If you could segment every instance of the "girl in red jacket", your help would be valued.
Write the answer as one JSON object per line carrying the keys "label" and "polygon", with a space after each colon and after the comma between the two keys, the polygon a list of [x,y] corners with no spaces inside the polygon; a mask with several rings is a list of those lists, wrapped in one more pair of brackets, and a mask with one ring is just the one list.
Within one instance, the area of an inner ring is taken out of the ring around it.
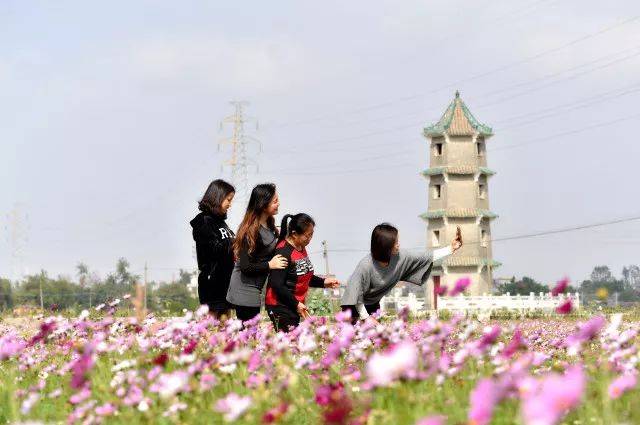
{"label": "girl in red jacket", "polygon": [[282,220],[280,232],[280,239],[277,244],[275,255],[280,255],[287,260],[287,268],[279,270],[271,270],[268,280],[265,302],[267,311],[276,331],[282,330],[287,331],[298,326],[301,317],[306,318],[310,315],[305,301],[309,287],[334,288],[339,286],[339,281],[334,278],[325,278],[314,275],[314,268],[308,257],[306,247],[310,242],[313,236],[315,223],[309,215],[302,213],[292,215],[285,215]]}

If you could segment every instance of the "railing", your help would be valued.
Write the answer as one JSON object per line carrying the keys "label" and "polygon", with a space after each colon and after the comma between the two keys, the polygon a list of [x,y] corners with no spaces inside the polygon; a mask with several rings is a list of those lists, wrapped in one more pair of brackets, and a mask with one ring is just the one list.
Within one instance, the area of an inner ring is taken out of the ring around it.
{"label": "railing", "polygon": [[[571,299],[573,309],[580,309],[580,297],[578,293],[568,294],[562,294],[554,296],[549,293],[544,293],[524,295],[512,295],[508,293],[503,295],[495,295],[487,294],[476,296],[459,295],[452,297],[438,297],[438,310],[465,311],[519,310],[536,310],[551,311],[567,300]],[[425,311],[425,299],[416,297],[412,292],[407,296],[401,296],[397,290],[381,299],[381,310],[386,311],[392,309],[399,310],[407,306],[411,312]]]}

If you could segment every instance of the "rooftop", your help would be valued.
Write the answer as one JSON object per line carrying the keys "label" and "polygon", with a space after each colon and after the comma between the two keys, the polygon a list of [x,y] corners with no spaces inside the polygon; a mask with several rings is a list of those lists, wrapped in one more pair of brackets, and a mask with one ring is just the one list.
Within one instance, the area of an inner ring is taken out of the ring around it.
{"label": "rooftop", "polygon": [[446,110],[438,122],[424,128],[424,133],[426,137],[440,136],[447,134],[451,136],[471,136],[477,133],[484,136],[489,136],[493,135],[492,128],[479,122],[471,113],[460,97],[460,93],[456,91],[455,97]]}

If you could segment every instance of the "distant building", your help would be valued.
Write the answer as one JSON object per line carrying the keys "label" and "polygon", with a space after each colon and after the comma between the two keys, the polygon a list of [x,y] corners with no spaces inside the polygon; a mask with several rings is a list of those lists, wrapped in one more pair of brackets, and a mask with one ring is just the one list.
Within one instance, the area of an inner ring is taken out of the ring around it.
{"label": "distant building", "polygon": [[426,297],[434,308],[434,285],[444,285],[451,287],[459,278],[470,277],[472,282],[468,290],[469,294],[490,293],[493,286],[492,269],[501,265],[492,259],[490,222],[498,216],[489,209],[489,193],[488,186],[489,178],[496,173],[487,167],[486,142],[493,133],[491,128],[477,121],[457,93],[438,122],[425,128],[424,135],[430,143],[429,167],[422,174],[429,180],[428,195],[428,211],[420,216],[427,221],[427,246],[431,249],[446,246],[455,236],[457,225],[461,228],[464,243],[462,248],[454,255],[435,263],[428,283]]}

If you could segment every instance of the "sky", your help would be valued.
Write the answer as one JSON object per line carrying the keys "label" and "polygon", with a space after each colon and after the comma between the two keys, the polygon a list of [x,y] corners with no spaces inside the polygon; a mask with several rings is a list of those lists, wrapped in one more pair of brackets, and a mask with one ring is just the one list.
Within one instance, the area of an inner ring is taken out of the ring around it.
{"label": "sky", "polygon": [[[372,227],[383,220],[397,224],[403,248],[426,245],[426,223],[417,216],[427,209],[427,180],[418,173],[428,167],[428,149],[421,128],[438,120],[457,90],[476,118],[495,129],[487,147],[488,166],[498,173],[489,181],[490,206],[499,216],[491,225],[495,239],[640,215],[637,169],[640,150],[637,128],[640,121],[640,3],[630,0],[552,0],[262,1],[33,1],[5,0],[0,3],[0,230],[0,276],[12,276],[16,270],[73,276],[80,261],[102,277],[113,270],[119,257],[126,258],[138,274],[147,262],[150,279],[165,280],[195,266],[189,221],[197,212],[197,201],[211,180],[230,175],[222,166],[230,151],[217,145],[232,129],[219,123],[233,112],[230,100],[247,100],[246,114],[257,119],[245,127],[262,145],[249,145],[249,155],[258,165],[249,169],[249,184],[276,182],[281,200],[280,214],[308,212],[318,224],[309,250],[317,271],[324,272],[320,241],[328,242],[330,271],[345,280],[368,247]],[[494,258],[504,264],[493,277],[530,276],[547,283],[566,276],[577,282],[587,278],[595,264],[608,264],[617,276],[624,265],[640,263],[640,220],[539,237],[494,242]],[[20,258],[16,261],[11,211],[20,217]],[[231,225],[237,225],[246,203],[238,198],[230,214]]]}

